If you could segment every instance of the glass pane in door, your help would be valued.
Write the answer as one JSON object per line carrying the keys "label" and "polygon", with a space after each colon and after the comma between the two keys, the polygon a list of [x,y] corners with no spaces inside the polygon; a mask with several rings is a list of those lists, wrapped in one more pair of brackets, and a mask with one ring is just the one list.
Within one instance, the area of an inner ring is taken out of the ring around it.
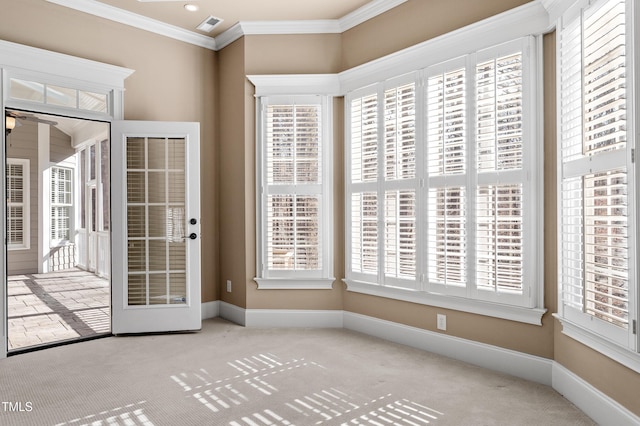
{"label": "glass pane in door", "polygon": [[186,259],[186,233],[185,176],[186,140],[182,138],[152,138],[130,137],[126,139],[127,172],[127,257],[128,261],[127,280],[127,300],[129,306],[170,305],[187,304]]}

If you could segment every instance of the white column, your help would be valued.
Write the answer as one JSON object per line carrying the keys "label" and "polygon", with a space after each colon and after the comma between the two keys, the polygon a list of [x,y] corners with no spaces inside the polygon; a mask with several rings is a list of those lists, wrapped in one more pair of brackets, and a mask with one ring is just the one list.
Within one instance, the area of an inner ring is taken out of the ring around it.
{"label": "white column", "polygon": [[38,250],[39,255],[38,272],[43,273],[49,272],[50,236],[50,125],[38,122],[38,174],[39,178],[38,183],[38,219]]}

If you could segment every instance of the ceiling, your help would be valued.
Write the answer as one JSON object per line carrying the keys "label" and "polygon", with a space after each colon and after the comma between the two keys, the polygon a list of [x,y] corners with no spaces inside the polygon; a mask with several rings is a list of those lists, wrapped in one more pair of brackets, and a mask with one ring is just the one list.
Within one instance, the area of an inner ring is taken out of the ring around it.
{"label": "ceiling", "polygon": [[[108,5],[191,31],[214,37],[227,30],[236,23],[243,21],[278,21],[301,20],[328,20],[339,19],[370,3],[376,3],[375,0],[225,0],[100,0],[100,2]],[[223,20],[211,33],[195,29],[210,15]],[[192,12],[185,10],[185,4],[192,4],[198,7],[198,11]]]}

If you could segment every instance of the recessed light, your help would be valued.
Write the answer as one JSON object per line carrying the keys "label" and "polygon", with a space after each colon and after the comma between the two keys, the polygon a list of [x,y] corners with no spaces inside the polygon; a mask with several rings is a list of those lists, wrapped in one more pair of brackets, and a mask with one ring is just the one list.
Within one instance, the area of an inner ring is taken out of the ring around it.
{"label": "recessed light", "polygon": [[187,11],[194,12],[199,10],[199,8],[197,5],[193,4],[185,4],[184,7]]}

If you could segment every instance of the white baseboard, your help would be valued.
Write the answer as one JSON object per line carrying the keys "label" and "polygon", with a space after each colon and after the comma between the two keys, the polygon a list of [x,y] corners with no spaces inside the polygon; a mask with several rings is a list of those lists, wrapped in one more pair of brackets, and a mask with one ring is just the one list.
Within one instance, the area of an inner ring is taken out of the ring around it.
{"label": "white baseboard", "polygon": [[201,303],[201,320],[213,318],[220,316],[219,311],[220,313],[220,301],[212,301],[208,302]]}
{"label": "white baseboard", "polygon": [[640,425],[640,418],[572,372],[557,362],[553,362],[553,382],[552,387],[600,425],[607,426]]}
{"label": "white baseboard", "polygon": [[219,313],[220,317],[234,323],[239,325],[246,326],[246,309],[237,306],[220,300],[220,309]]}
{"label": "white baseboard", "polygon": [[302,328],[306,327],[313,328],[343,328],[343,310],[282,310],[260,309],[251,309],[246,311],[246,327],[280,327],[284,328],[289,327]]}
{"label": "white baseboard", "polygon": [[479,366],[550,386],[552,382],[552,360],[502,348],[446,335],[354,313],[344,312],[344,328],[438,354]]}

